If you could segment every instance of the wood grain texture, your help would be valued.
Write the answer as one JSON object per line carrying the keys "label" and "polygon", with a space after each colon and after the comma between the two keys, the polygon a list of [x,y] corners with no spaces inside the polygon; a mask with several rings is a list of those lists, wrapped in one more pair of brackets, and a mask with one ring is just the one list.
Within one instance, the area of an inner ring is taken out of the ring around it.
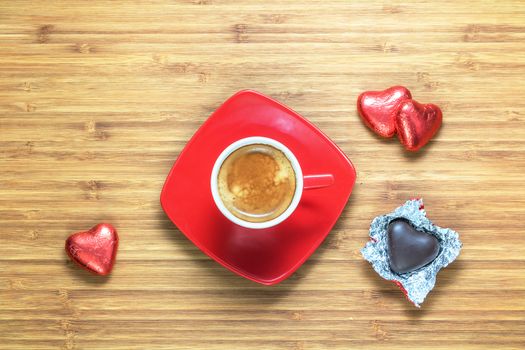
{"label": "wood grain texture", "polygon": [[[207,0],[165,1],[3,1],[0,7],[0,349],[446,349],[525,349],[525,188],[525,3],[521,1],[363,1],[233,1]],[[274,287],[264,287],[235,276],[202,254],[168,221],[159,204],[159,194],[168,171],[187,141],[214,109],[237,90],[251,87],[282,101],[320,127],[353,161],[359,174],[352,197],[333,231],[314,255],[290,279]],[[380,279],[360,256],[372,217],[389,211],[413,196],[423,196],[429,216],[437,225],[457,229],[465,246],[458,260],[439,274],[437,285],[419,311],[409,304],[394,285]],[[397,84],[407,85],[418,101],[435,103],[443,108],[444,124],[437,137],[418,154],[406,154],[396,140],[380,140],[360,122],[354,105],[359,92],[384,88]],[[77,269],[67,258],[62,245],[70,233],[88,228],[105,219],[119,229],[121,243],[116,267],[108,279],[95,277]]]}

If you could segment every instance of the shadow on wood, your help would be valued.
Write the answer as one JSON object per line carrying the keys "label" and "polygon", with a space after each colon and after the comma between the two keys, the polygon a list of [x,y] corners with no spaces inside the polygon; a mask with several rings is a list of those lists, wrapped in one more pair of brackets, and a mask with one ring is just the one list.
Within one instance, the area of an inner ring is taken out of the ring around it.
{"label": "shadow on wood", "polygon": [[[450,283],[455,282],[454,275],[463,268],[464,268],[460,258],[447,268],[442,269],[437,275],[435,287],[429,293],[421,305],[421,308],[417,308],[408,301],[401,290],[392,282],[386,280],[379,276],[368,262],[364,260],[361,266],[363,273],[374,283],[375,288],[367,294],[371,295],[372,299],[376,300],[378,306],[387,308],[391,305],[396,303],[403,304],[402,308],[409,319],[417,319],[421,318],[428,312],[432,310],[433,300],[439,298],[441,294],[441,290],[444,290]],[[454,265],[454,269],[449,267]]]}
{"label": "shadow on wood", "polygon": [[[264,303],[271,304],[286,296],[299,286],[302,280],[316,264],[329,249],[318,249],[312,255],[294,274],[284,281],[274,286],[265,286],[236,275],[213,260],[205,255],[200,249],[195,249],[193,243],[186,238],[180,231],[166,216],[164,212],[158,211],[158,219],[161,223],[161,228],[169,239],[182,248],[189,256],[190,260],[201,266],[201,268],[211,270],[211,274],[215,278],[214,283],[221,290],[227,290],[229,295],[233,298],[247,298],[251,300],[258,300],[258,303]],[[335,236],[329,234],[319,248],[326,245],[333,246],[333,241],[339,239]],[[351,200],[349,200],[341,216],[345,217],[351,209]],[[338,221],[332,230],[340,230],[344,223]],[[254,298],[254,293],[260,296],[260,298]],[[311,259],[314,255],[316,259]]]}

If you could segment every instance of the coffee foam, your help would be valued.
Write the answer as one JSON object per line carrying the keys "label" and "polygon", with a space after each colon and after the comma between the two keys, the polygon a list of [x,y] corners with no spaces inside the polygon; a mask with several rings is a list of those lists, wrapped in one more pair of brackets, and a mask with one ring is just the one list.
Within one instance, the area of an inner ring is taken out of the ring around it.
{"label": "coffee foam", "polygon": [[251,222],[263,222],[271,220],[282,214],[289,206],[294,196],[295,190],[295,173],[290,162],[283,152],[271,146],[264,144],[252,144],[240,148],[232,153],[223,163],[219,171],[218,180],[218,192],[225,207],[234,215],[243,220]]}

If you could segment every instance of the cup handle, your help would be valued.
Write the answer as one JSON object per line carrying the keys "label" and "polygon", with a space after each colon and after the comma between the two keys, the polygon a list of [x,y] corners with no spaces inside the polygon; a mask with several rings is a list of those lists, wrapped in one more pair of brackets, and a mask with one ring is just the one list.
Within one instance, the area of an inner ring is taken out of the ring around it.
{"label": "cup handle", "polygon": [[317,175],[308,175],[303,177],[303,189],[306,190],[322,188],[330,186],[334,184],[335,180],[334,176],[331,174],[319,174]]}

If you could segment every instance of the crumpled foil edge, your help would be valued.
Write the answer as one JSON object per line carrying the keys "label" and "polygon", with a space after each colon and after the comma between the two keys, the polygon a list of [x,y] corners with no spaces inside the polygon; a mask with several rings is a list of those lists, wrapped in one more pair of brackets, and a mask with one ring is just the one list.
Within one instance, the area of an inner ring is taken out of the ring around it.
{"label": "crumpled foil edge", "polygon": [[[462,245],[457,232],[448,228],[443,228],[433,224],[426,216],[426,212],[423,208],[423,199],[407,200],[407,202],[390,213],[376,217],[371,224],[369,234],[370,240],[361,251],[362,256],[369,262],[377,273],[386,280],[392,281],[406,291],[406,296],[415,306],[420,307],[428,293],[435,287],[437,273],[456,259],[460,252]],[[440,251],[438,256],[429,264],[417,270],[402,274],[398,274],[392,271],[389,264],[387,227],[391,221],[399,218],[404,218],[410,221],[416,229],[433,235],[440,241]]]}

